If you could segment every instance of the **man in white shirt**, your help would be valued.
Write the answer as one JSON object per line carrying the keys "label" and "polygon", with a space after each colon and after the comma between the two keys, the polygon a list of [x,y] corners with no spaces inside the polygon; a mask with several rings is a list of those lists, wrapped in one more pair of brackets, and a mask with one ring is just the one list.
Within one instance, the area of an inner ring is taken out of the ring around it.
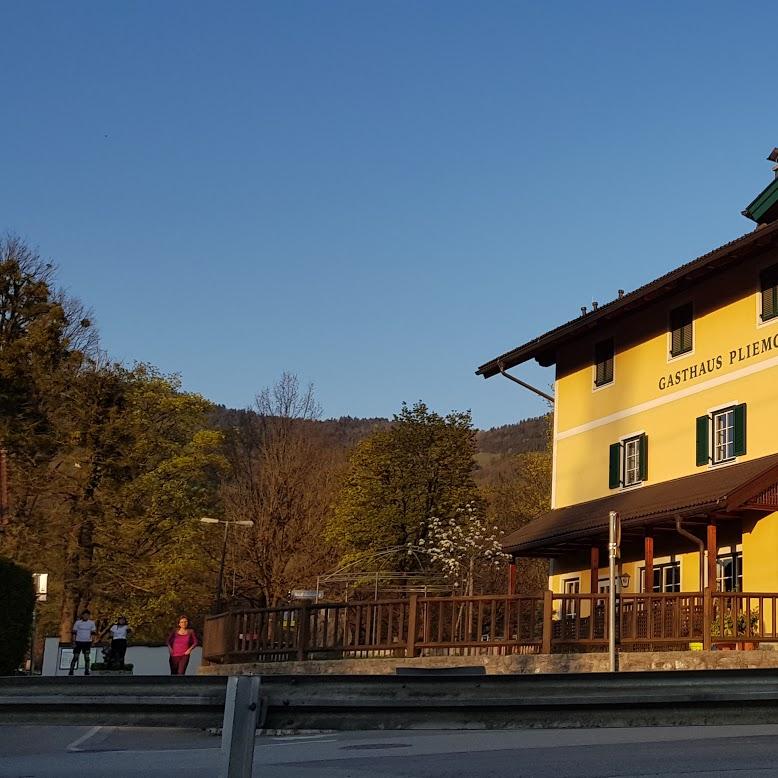
{"label": "man in white shirt", "polygon": [[73,675],[78,665],[79,654],[84,654],[85,671],[84,675],[90,675],[90,663],[93,637],[96,633],[96,624],[90,617],[90,611],[84,610],[81,614],[80,618],[74,622],[72,629],[73,649],[73,656],[70,666],[69,675]]}

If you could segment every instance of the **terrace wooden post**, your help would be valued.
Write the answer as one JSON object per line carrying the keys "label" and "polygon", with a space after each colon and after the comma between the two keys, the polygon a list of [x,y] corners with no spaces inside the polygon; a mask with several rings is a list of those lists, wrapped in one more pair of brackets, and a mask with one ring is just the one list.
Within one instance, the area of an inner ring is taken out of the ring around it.
{"label": "terrace wooden post", "polygon": [[653,592],[654,551],[654,540],[652,531],[649,528],[646,532],[644,540],[645,577],[645,583],[644,588],[645,592],[649,593]]}
{"label": "terrace wooden post", "polygon": [[710,521],[707,527],[707,588],[715,591],[717,584],[717,530],[715,521]]}
{"label": "terrace wooden post", "polygon": [[590,592],[593,594],[597,593],[599,582],[599,547],[592,545],[590,553]]}
{"label": "terrace wooden post", "polygon": [[406,657],[416,657],[416,651],[417,622],[418,608],[418,595],[414,593],[409,596],[408,603],[408,625],[407,634]]}
{"label": "terrace wooden post", "polygon": [[515,593],[516,575],[516,561],[513,557],[508,568],[508,589],[507,594],[512,597]]}
{"label": "terrace wooden post", "polygon": [[305,661],[307,654],[309,635],[309,607],[306,603],[299,607],[298,616],[299,619],[297,633],[297,661]]}
{"label": "terrace wooden post", "polygon": [[543,592],[543,612],[542,635],[542,641],[541,654],[552,654],[552,639],[553,617],[553,593],[550,589]]}
{"label": "terrace wooden post", "polygon": [[711,650],[711,635],[713,616],[713,606],[712,589],[710,585],[704,588],[703,599],[703,630],[702,641],[704,650]]}

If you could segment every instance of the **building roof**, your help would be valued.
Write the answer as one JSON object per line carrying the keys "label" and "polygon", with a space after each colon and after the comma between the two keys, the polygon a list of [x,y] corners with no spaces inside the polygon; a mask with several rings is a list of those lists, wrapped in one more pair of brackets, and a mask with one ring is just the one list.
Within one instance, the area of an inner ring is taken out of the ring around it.
{"label": "building roof", "polygon": [[765,457],[721,467],[652,485],[617,492],[606,497],[549,511],[504,538],[501,545],[506,553],[521,556],[552,556],[574,546],[590,545],[608,531],[609,511],[618,511],[623,529],[640,528],[673,520],[676,514],[686,517],[747,510],[771,512],[778,508],[778,453]]}
{"label": "building roof", "polygon": [[679,267],[630,293],[618,298],[541,335],[481,365],[475,373],[488,378],[499,373],[501,368],[508,369],[535,357],[541,365],[547,366],[556,363],[556,348],[575,339],[601,325],[612,325],[615,320],[646,306],[660,297],[672,293],[741,259],[746,255],[772,244],[778,239],[778,221],[763,226]]}
{"label": "building roof", "polygon": [[[766,224],[771,222],[778,218],[778,176],[746,207],[742,214],[758,224]],[[771,157],[775,156],[775,149]]]}

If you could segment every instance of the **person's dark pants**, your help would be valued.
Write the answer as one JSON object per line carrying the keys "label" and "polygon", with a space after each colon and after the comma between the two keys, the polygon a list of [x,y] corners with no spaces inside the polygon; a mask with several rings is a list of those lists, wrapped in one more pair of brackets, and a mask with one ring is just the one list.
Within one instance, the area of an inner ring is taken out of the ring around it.
{"label": "person's dark pants", "polygon": [[111,643],[111,658],[113,662],[122,668],[124,667],[124,663],[127,647],[127,639],[113,639]]}
{"label": "person's dark pants", "polygon": [[175,656],[170,655],[169,662],[171,673],[171,675],[185,675],[189,661],[189,655]]}
{"label": "person's dark pants", "polygon": [[75,643],[70,668],[71,674],[78,666],[79,655],[84,654],[85,673],[89,674],[90,668],[90,663],[92,647],[92,642],[81,641]]}

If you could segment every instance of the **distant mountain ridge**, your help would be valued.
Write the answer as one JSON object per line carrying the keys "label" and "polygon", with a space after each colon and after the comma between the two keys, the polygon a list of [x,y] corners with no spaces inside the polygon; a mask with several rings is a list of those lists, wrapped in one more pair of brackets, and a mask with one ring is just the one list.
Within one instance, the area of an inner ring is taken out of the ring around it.
{"label": "distant mountain ridge", "polygon": [[[547,437],[546,428],[546,419],[542,417],[533,417],[514,423],[477,431],[476,437],[479,453],[494,455],[506,455],[545,450]],[[391,420],[384,418],[363,418],[345,416],[306,423],[317,425],[318,430],[329,443],[335,447],[348,449],[372,433],[375,429],[388,425]],[[240,418],[252,411],[248,410],[231,409],[218,405],[213,412],[213,421],[216,426],[223,429],[237,426]]]}

